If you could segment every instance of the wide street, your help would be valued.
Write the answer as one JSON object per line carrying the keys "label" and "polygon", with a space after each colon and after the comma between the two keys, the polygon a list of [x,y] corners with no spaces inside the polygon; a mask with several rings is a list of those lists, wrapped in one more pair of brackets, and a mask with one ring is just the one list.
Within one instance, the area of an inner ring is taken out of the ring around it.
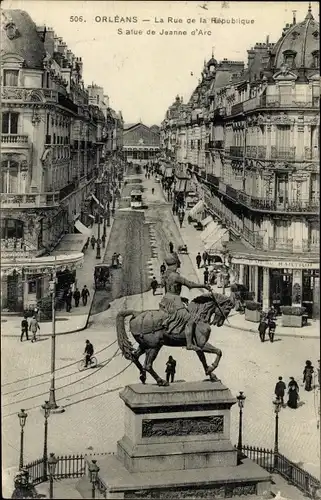
{"label": "wide street", "polygon": [[[116,341],[115,318],[118,310],[124,308],[146,309],[159,307],[160,294],[154,297],[148,288],[152,271],[159,280],[159,266],[168,250],[168,241],[172,241],[176,247],[183,242],[171,211],[171,205],[165,201],[160,184],[141,176],[145,190],[144,195],[148,208],[145,213],[121,209],[117,211],[105,257],[105,262],[110,263],[113,252],[120,252],[123,257],[123,269],[113,270],[110,290],[96,295],[88,330],[57,337],[56,360],[56,395],[58,404],[66,409],[65,413],[52,415],[49,419],[49,451],[61,455],[89,452],[115,451],[117,440],[123,436],[123,404],[117,393],[127,384],[139,382],[137,369],[120,355]],[[300,338],[282,338],[272,344],[262,344],[252,333],[224,327],[213,328],[211,342],[224,352],[216,374],[235,396],[242,390],[245,395],[243,443],[272,449],[274,442],[274,411],[273,406],[274,386],[280,374],[287,383],[291,375],[300,383],[300,406],[297,410],[283,409],[280,414],[279,448],[282,453],[315,475],[319,475],[319,456],[318,403],[315,391],[305,392],[302,386],[302,372],[306,358],[315,360],[319,340]],[[5,475],[17,466],[19,458],[20,429],[17,413],[22,407],[27,410],[28,416],[25,428],[25,462],[41,457],[43,449],[43,431],[44,419],[40,407],[49,396],[50,370],[50,339],[43,339],[35,344],[20,341],[16,338],[4,337],[2,342],[2,462]],[[163,347],[155,363],[155,369],[162,375],[169,353],[177,359],[177,379],[186,381],[204,379],[203,369],[195,353],[189,351]],[[87,337],[93,343],[99,363],[98,368],[80,373],[77,368],[77,362],[81,357]],[[190,279],[197,279],[192,261],[195,257],[194,253],[182,257],[181,274]],[[233,443],[237,443],[238,427],[238,408],[235,404],[232,410],[231,435]],[[184,295],[190,298],[196,296],[184,289]],[[92,284],[92,276],[88,276],[88,284]],[[126,187],[123,196],[129,196]],[[156,194],[150,193],[153,186]]]}

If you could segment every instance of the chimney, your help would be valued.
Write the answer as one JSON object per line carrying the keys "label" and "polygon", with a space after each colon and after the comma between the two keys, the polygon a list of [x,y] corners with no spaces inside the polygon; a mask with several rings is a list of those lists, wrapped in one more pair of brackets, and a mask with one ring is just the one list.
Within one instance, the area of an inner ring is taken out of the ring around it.
{"label": "chimney", "polygon": [[46,33],[44,43],[44,47],[47,52],[48,52],[52,57],[55,50],[55,35],[54,31],[52,27],[48,27],[46,31]]}
{"label": "chimney", "polygon": [[298,11],[294,10],[292,11],[293,13],[293,23],[291,24],[295,25],[296,23],[296,12]]}
{"label": "chimney", "polygon": [[267,35],[266,40],[266,44],[268,47],[269,43],[269,35]]}

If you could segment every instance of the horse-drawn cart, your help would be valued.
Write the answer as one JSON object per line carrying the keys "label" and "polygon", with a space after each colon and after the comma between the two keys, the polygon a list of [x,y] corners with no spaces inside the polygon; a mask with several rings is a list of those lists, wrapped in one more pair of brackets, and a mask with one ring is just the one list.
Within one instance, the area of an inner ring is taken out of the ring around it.
{"label": "horse-drawn cart", "polygon": [[110,266],[100,264],[95,266],[94,274],[94,278],[95,290],[99,290],[106,289],[106,285],[110,282]]}

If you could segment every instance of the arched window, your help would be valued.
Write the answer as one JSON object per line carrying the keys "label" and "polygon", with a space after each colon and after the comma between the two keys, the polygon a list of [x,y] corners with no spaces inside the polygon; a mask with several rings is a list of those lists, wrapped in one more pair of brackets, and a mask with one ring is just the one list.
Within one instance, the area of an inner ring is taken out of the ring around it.
{"label": "arched window", "polygon": [[2,134],[18,134],[18,125],[19,113],[7,112],[6,112],[2,114]]}
{"label": "arched window", "polygon": [[20,174],[19,170],[20,170],[19,164],[15,162],[10,160],[6,160],[1,163],[0,187],[0,193],[19,193],[19,182]]}
{"label": "arched window", "polygon": [[23,221],[18,220],[14,219],[1,219],[1,239],[23,239],[24,237],[24,225]]}
{"label": "arched window", "polygon": [[319,51],[317,50],[312,53],[313,61],[313,67],[315,68],[319,68]]}
{"label": "arched window", "polygon": [[283,52],[284,64],[287,65],[288,68],[291,69],[295,67],[295,62],[296,52],[291,50],[287,50]]}

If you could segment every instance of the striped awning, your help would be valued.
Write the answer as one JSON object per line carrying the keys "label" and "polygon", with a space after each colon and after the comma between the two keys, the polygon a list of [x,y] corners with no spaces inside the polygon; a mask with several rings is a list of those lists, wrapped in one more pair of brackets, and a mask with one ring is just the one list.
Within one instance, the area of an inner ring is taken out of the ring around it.
{"label": "striped awning", "polygon": [[207,216],[206,218],[200,221],[200,223],[204,228],[213,221],[213,220],[212,216]]}
{"label": "striped awning", "polygon": [[187,180],[185,179],[178,179],[175,186],[175,191],[178,192],[186,192],[186,184]]}
{"label": "striped awning", "polygon": [[205,249],[210,253],[220,253],[225,250],[223,243],[229,241],[229,231],[226,229],[220,228],[218,232],[213,233],[209,239],[205,241]]}
{"label": "striped awning", "polygon": [[204,211],[204,207],[205,208],[203,200],[199,200],[193,208],[189,211],[189,215],[193,218],[194,218],[199,214]]}
{"label": "striped awning", "polygon": [[212,220],[207,226],[204,231],[200,234],[201,239],[203,242],[207,239],[212,235],[212,233],[216,231],[218,226],[217,223]]}
{"label": "striped awning", "polygon": [[83,225],[79,219],[77,220],[76,220],[74,225],[77,230],[82,234],[88,237],[90,237],[92,233],[92,229],[91,229],[87,227],[84,224]]}

